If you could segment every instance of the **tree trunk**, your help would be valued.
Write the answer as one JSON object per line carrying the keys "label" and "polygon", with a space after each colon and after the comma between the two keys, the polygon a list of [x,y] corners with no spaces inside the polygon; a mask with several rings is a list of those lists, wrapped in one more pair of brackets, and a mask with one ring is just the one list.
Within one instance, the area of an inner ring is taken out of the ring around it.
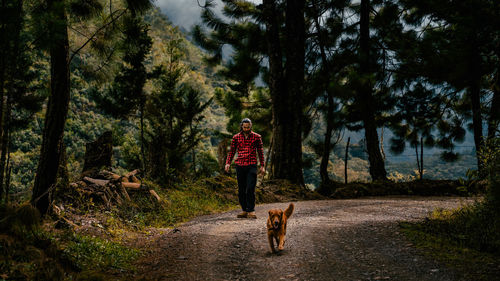
{"label": "tree trunk", "polygon": [[[279,179],[286,179],[293,183],[304,185],[304,181],[302,169],[302,114],[303,107],[302,100],[304,89],[305,32],[304,13],[304,0],[288,0],[286,6],[285,41],[285,72],[281,71],[282,56],[278,57],[279,39],[278,26],[275,19],[268,20],[269,43],[271,76],[271,83],[277,84],[271,93],[273,108],[273,151],[271,155],[272,178]],[[266,1],[269,7],[274,6],[272,1]],[[277,15],[275,8],[272,12]],[[273,62],[271,67],[271,57]]]}
{"label": "tree trunk", "polygon": [[488,120],[488,133],[487,138],[488,142],[492,140],[495,136],[496,132],[497,132],[500,120],[500,70],[497,70],[492,86],[493,95],[491,103],[490,112]]}
{"label": "tree trunk", "polygon": [[141,99],[140,104],[141,102],[140,109],[140,129],[141,155],[141,168],[143,173],[146,174],[147,174],[146,170],[145,155],[145,151],[144,144],[145,140],[144,135],[144,105],[145,103],[144,98],[141,94]]}
{"label": "tree trunk", "polygon": [[[3,89],[1,89],[0,92],[0,116],[3,115],[3,105],[4,107],[3,98],[4,100],[3,93]],[[0,139],[4,138],[3,137],[4,125],[2,122],[3,122],[3,118],[1,116],[0,119]],[[4,192],[4,188],[2,184],[2,182],[0,182],[0,202],[2,201]],[[7,197],[7,191],[8,193],[7,189],[5,192],[5,196]],[[0,167],[0,171],[4,171],[1,169]],[[5,201],[7,201],[6,199]]]}
{"label": "tree trunk", "polygon": [[263,14],[266,28],[267,53],[269,61],[269,79],[268,83],[272,102],[272,131],[273,145],[268,149],[271,149],[270,155],[271,161],[270,170],[270,178],[275,178],[275,164],[277,160],[277,150],[275,149],[277,141],[281,139],[278,122],[279,110],[278,100],[282,100],[287,98],[283,82],[284,78],[282,62],[282,54],[280,38],[280,33],[278,19],[279,14],[274,0],[263,0]]}
{"label": "tree trunk", "polygon": [[[331,135],[334,128],[333,124],[334,102],[333,98],[333,94],[327,83],[325,86],[327,94],[326,98],[327,104],[327,113],[326,120],[327,126],[325,134],[323,153],[321,160],[320,167],[320,174],[322,185],[327,184],[328,186],[331,181],[328,174],[328,167],[329,159],[331,148]],[[327,74],[325,75],[333,75],[330,68],[327,58],[325,50],[325,45],[326,43],[322,35],[321,28],[319,21],[319,13],[317,10],[316,6],[314,6],[314,13],[315,11],[314,20],[315,26],[318,33],[318,39],[320,51],[324,69]]]}
{"label": "tree trunk", "polygon": [[6,190],[5,199],[5,204],[8,204],[9,202],[9,194],[11,178],[11,172],[12,168],[10,162],[10,152],[9,150],[7,161],[7,172],[6,179],[5,192]]}
{"label": "tree trunk", "polygon": [[[4,102],[5,84],[7,64],[7,52],[8,48],[7,43],[7,36],[6,27],[7,23],[4,21],[7,19],[2,19],[0,23],[0,81],[0,138],[3,131],[3,114]],[[2,5],[1,9],[4,11],[6,8],[6,1],[2,1]],[[2,196],[2,191],[0,188],[0,200]]]}
{"label": "tree trunk", "polygon": [[371,74],[370,57],[370,39],[369,30],[370,0],[361,0],[360,31],[360,72],[362,77],[361,86],[358,93],[358,102],[360,106],[361,113],[364,126],[366,143],[370,167],[369,169],[372,180],[386,180],[386,172],[383,159],[379,147],[379,141],[375,119],[375,113],[372,107],[373,105],[372,86],[369,78]]}
{"label": "tree trunk", "polygon": [[166,147],[164,134],[156,132],[154,137],[149,145],[149,157],[148,166],[149,175],[152,179],[161,183],[165,185],[167,178],[166,176],[168,164]]}
{"label": "tree trunk", "polygon": [[421,137],[420,144],[420,158],[418,148],[419,148],[419,144],[417,141],[415,144],[415,149],[417,165],[419,177],[419,181],[423,179],[423,140]]}
{"label": "tree trunk", "polygon": [[[483,136],[483,128],[481,112],[480,91],[480,77],[473,77],[477,79],[472,79],[470,88],[469,89],[469,97],[471,101],[471,106],[473,126],[474,140],[476,151],[476,159],[477,157],[478,171],[482,174],[483,166],[478,155],[483,147],[484,143]],[[472,64],[477,65],[476,62]]]}
{"label": "tree trunk", "polygon": [[346,185],[348,182],[348,176],[347,172],[348,164],[348,153],[350,141],[350,137],[348,137],[348,139],[345,152],[345,167],[344,169],[345,179],[344,181]]}
{"label": "tree trunk", "polygon": [[417,166],[417,170],[419,174],[419,178],[421,179],[420,174],[421,169],[420,168],[419,154],[418,151],[418,143],[415,143],[415,148],[416,158]]}
{"label": "tree trunk", "polygon": [[[10,23],[6,21],[7,19],[3,18],[0,23],[0,139],[3,139],[3,135],[5,130],[4,117],[5,98],[6,74],[9,65],[8,60],[11,57],[8,55],[9,47],[9,40],[7,40],[7,30],[6,26]],[[0,203],[2,200],[4,192],[3,181],[0,181]],[[2,1],[1,7],[2,11],[6,11],[6,1]],[[3,166],[1,170],[3,177]],[[7,199],[7,190],[5,195]]]}
{"label": "tree trunk", "polygon": [[65,124],[67,116],[70,97],[69,56],[69,48],[67,28],[67,21],[65,9],[65,5],[59,0],[49,0],[47,3],[47,9],[51,16],[50,22],[48,28],[48,35],[52,42],[49,49],[51,73],[50,94],[47,106],[40,156],[32,196],[31,203],[39,210],[42,215],[46,214],[50,203],[49,194],[56,183],[59,165],[62,153],[61,148]]}
{"label": "tree trunk", "polygon": [[[195,176],[197,171],[196,168],[196,154],[194,146],[191,150],[192,156],[192,166],[194,174]],[[192,122],[189,123],[190,132],[191,132],[192,134],[193,130]]]}
{"label": "tree trunk", "polygon": [[384,149],[384,127],[381,128],[380,145],[380,149],[383,161],[385,162],[386,160],[386,155]]}
{"label": "tree trunk", "polygon": [[481,67],[480,62],[481,58],[479,54],[478,46],[475,44],[476,40],[475,39],[476,35],[472,34],[471,38],[471,43],[467,51],[469,56],[468,58],[470,67],[470,77],[467,94],[470,100],[472,117],[474,140],[476,151],[476,155],[479,174],[482,175],[483,167],[479,157],[479,154],[484,145],[483,132],[483,128],[481,112]]}
{"label": "tree trunk", "polygon": [[[11,105],[12,101],[10,92],[7,96],[6,110],[5,112],[4,121],[3,132],[1,140],[1,145],[0,168],[0,190],[4,191],[5,186],[5,193],[7,196],[8,191],[6,187],[8,185],[4,185],[4,180],[8,171],[7,171],[6,167],[7,163],[7,155],[9,150],[10,134],[9,136],[10,130],[10,125]],[[0,202],[2,198],[0,195]]]}
{"label": "tree trunk", "polygon": [[321,180],[323,184],[327,184],[331,181],[328,174],[328,167],[329,159],[331,148],[331,136],[333,129],[333,99],[332,94],[328,90],[327,97],[328,102],[327,117],[327,126],[325,136],[324,144],[323,153],[320,165],[320,172]]}
{"label": "tree trunk", "polygon": [[424,168],[423,163],[423,139],[421,136],[420,145],[420,159],[421,163],[420,165],[421,171],[420,178],[422,181],[423,177]]}

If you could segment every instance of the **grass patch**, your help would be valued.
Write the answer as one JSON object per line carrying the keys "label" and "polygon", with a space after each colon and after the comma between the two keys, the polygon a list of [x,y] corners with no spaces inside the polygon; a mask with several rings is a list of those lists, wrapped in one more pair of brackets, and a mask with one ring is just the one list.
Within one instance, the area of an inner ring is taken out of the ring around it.
{"label": "grass patch", "polygon": [[437,260],[455,269],[468,280],[494,280],[500,273],[500,221],[497,214],[485,203],[477,203],[470,206],[466,206],[456,210],[436,210],[424,221],[417,223],[400,223],[402,232],[419,248]]}
{"label": "grass patch", "polygon": [[[237,202],[229,198],[224,194],[228,191],[225,189],[220,192],[214,192],[214,187],[206,184],[203,180],[195,182],[182,184],[173,188],[165,189],[148,182],[148,186],[152,186],[162,199],[162,202],[152,202],[150,197],[138,195],[132,202],[128,202],[117,209],[117,214],[124,220],[140,229],[146,227],[170,227],[186,221],[197,216],[230,210],[237,207]],[[237,190],[233,188],[235,193]]]}
{"label": "grass patch", "polygon": [[63,240],[68,241],[63,250],[64,255],[74,262],[77,267],[83,271],[103,271],[111,269],[119,270],[120,272],[127,271],[133,271],[134,269],[130,263],[141,254],[138,250],[124,246],[116,242],[111,241],[95,237],[87,236],[72,233]]}

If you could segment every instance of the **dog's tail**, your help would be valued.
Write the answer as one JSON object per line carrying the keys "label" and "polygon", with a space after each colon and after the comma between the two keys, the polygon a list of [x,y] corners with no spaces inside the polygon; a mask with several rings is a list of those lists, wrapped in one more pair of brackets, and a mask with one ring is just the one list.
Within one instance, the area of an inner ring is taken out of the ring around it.
{"label": "dog's tail", "polygon": [[294,204],[292,203],[290,203],[286,210],[284,212],[285,216],[288,218],[291,216],[294,210]]}

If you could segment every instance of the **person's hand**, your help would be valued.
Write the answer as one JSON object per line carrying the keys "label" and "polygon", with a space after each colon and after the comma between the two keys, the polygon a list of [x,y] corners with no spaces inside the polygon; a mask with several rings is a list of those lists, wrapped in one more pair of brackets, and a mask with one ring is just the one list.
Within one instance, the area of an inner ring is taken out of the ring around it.
{"label": "person's hand", "polygon": [[226,164],[225,167],[225,172],[229,172],[230,168],[230,164]]}
{"label": "person's hand", "polygon": [[265,172],[265,167],[263,166],[261,166],[259,172],[260,174],[265,175],[266,171]]}

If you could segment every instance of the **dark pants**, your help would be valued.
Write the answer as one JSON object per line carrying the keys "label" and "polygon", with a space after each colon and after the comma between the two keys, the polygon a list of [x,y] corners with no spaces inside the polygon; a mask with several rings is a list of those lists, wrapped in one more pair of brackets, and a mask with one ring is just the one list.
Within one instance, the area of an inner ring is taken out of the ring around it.
{"label": "dark pants", "polygon": [[239,190],[238,191],[239,202],[241,206],[243,211],[250,212],[255,211],[255,188],[257,180],[257,165],[249,165],[247,166],[236,166],[236,170],[238,186]]}

